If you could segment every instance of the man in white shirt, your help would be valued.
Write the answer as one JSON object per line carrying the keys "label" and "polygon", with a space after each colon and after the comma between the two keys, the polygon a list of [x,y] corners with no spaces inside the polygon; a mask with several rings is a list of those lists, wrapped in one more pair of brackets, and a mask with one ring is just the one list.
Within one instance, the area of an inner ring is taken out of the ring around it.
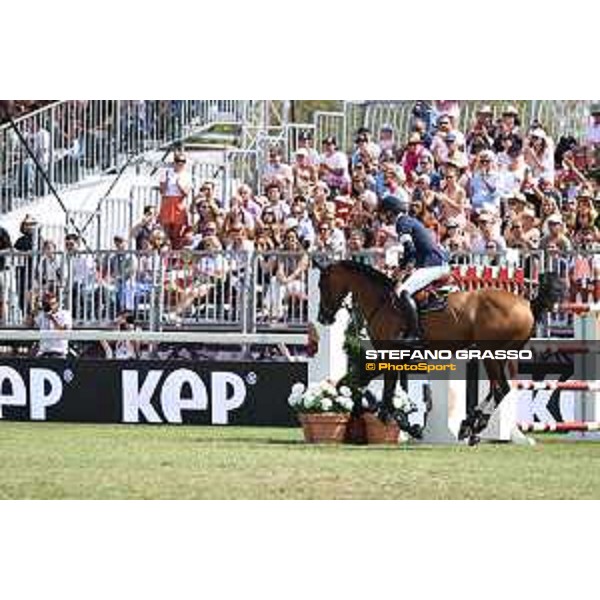
{"label": "man in white shirt", "polygon": [[329,136],[323,140],[322,146],[323,150],[319,167],[320,179],[326,183],[329,187],[338,190],[344,185],[350,183],[348,167],[348,159],[345,153],[337,150],[337,143],[335,137]]}
{"label": "man in white shirt", "polygon": [[585,142],[586,140],[586,144],[592,146],[600,144],[600,103],[596,104],[593,104],[590,111],[591,115],[591,121],[587,128]]}
{"label": "man in white shirt", "polygon": [[291,190],[294,178],[291,166],[283,162],[283,156],[281,151],[278,147],[274,147],[269,150],[269,161],[263,169],[262,176],[262,183],[265,188],[274,184],[278,185],[286,198],[290,198]]}
{"label": "man in white shirt", "polygon": [[[61,309],[57,297],[51,292],[47,292],[42,299],[41,309],[35,319],[35,324],[40,331],[63,331],[72,329],[72,319],[71,315],[68,311]],[[69,342],[65,339],[42,339],[39,344],[38,356],[43,357],[66,358],[69,350]]]}
{"label": "man in white shirt", "polygon": [[591,149],[593,165],[596,168],[600,167],[600,103],[596,103],[591,106],[590,114],[591,112],[591,120],[586,130],[585,145]]}
{"label": "man in white shirt", "polygon": [[81,252],[81,240],[77,234],[72,233],[65,236],[65,256],[67,263],[67,275],[69,284],[68,287],[70,291],[70,299],[67,303],[77,318],[87,318],[91,317],[92,308],[94,303],[92,298],[96,287],[96,280],[97,276],[96,265],[93,256],[87,252]]}

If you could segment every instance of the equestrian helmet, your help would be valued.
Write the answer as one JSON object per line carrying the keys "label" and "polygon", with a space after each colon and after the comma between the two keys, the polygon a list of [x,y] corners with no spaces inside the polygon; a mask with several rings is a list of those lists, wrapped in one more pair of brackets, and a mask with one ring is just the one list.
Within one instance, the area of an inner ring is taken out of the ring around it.
{"label": "equestrian helmet", "polygon": [[395,214],[407,213],[409,209],[409,203],[407,198],[390,195],[384,197],[381,201],[381,211],[386,212],[391,212]]}

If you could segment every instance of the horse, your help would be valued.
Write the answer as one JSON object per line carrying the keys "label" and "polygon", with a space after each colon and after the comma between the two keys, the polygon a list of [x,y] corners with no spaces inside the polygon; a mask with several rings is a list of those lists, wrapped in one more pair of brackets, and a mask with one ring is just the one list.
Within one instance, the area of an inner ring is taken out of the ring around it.
{"label": "horse", "polygon": [[[447,297],[447,305],[438,310],[427,312],[421,317],[422,346],[444,348],[444,341],[453,350],[477,347],[478,342],[494,342],[493,349],[521,349],[532,336],[535,324],[543,313],[560,300],[563,294],[562,284],[556,274],[544,273],[541,277],[536,298],[531,302],[508,291],[497,289],[484,289],[466,292],[450,292]],[[366,264],[350,260],[344,260],[327,264],[315,257],[312,264],[320,270],[319,284],[320,294],[318,321],[323,325],[331,325],[348,294],[352,296],[352,303],[363,315],[371,342],[376,349],[384,341],[400,341],[406,325],[394,288],[394,281],[381,272]],[[506,374],[506,360],[483,359],[489,383],[489,392],[477,406],[470,408],[460,427],[459,439],[468,439],[470,446],[478,443],[480,433],[485,429],[492,414],[510,390]],[[399,372],[386,370],[384,377],[384,392],[378,415],[384,422],[394,415],[392,399]],[[413,436],[415,431],[407,431]]]}

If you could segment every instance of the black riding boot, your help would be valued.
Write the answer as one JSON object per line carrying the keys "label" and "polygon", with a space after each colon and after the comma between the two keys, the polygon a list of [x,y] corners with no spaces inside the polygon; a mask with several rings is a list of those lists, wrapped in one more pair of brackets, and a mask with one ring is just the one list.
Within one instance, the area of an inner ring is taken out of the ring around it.
{"label": "black riding boot", "polygon": [[407,328],[403,340],[408,341],[416,341],[420,339],[419,330],[419,320],[418,309],[415,301],[409,292],[405,290],[402,290],[399,296],[404,317],[405,316]]}

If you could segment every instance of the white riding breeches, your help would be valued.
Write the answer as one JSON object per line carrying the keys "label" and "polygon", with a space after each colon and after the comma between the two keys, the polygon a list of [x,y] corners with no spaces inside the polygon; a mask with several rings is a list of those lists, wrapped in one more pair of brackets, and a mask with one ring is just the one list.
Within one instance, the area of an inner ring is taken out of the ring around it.
{"label": "white riding breeches", "polygon": [[425,267],[415,270],[400,286],[399,291],[404,290],[408,291],[412,295],[422,289],[442,276],[450,274],[451,270],[450,265],[444,265],[442,266]]}

